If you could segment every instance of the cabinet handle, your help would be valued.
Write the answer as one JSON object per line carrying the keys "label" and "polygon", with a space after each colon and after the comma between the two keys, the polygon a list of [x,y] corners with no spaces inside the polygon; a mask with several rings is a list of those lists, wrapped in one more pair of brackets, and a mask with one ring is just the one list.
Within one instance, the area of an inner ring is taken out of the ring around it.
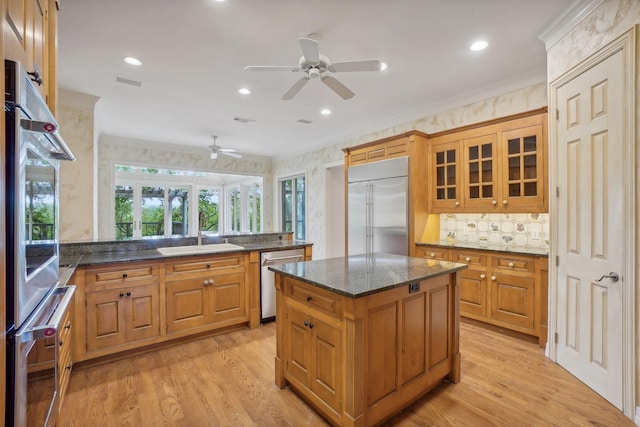
{"label": "cabinet handle", "polygon": [[124,297],[124,293],[120,292],[122,293],[119,293],[119,297],[121,298]]}
{"label": "cabinet handle", "polygon": [[465,260],[466,262],[470,262],[471,260],[471,258],[470,257],[466,257]]}
{"label": "cabinet handle", "polygon": [[513,268],[514,267],[514,263],[513,262],[509,262],[508,265],[509,268]]}
{"label": "cabinet handle", "polygon": [[491,276],[491,280],[494,281],[497,279],[496,276]]}
{"label": "cabinet handle", "polygon": [[492,204],[495,205],[497,205],[497,201],[496,200],[492,200]]}
{"label": "cabinet handle", "polygon": [[72,369],[72,365],[70,364],[66,366],[65,369],[70,370]]}
{"label": "cabinet handle", "polygon": [[305,320],[303,324],[311,329],[315,326],[314,324],[310,322]]}
{"label": "cabinet handle", "polygon": [[502,203],[505,207],[508,203],[508,201],[507,200],[503,200]]}
{"label": "cabinet handle", "polygon": [[307,295],[309,296],[306,297],[306,301],[309,302],[312,300],[312,296]]}
{"label": "cabinet handle", "polygon": [[131,293],[130,291],[126,293],[127,297],[133,296],[132,295],[132,291]]}
{"label": "cabinet handle", "polygon": [[68,330],[71,329],[71,323],[68,323],[64,328]]}
{"label": "cabinet handle", "polygon": [[122,277],[125,278],[129,277],[128,276],[128,273],[122,273]]}
{"label": "cabinet handle", "polygon": [[480,279],[485,279],[486,277],[486,275],[485,274],[481,274],[480,277]]}

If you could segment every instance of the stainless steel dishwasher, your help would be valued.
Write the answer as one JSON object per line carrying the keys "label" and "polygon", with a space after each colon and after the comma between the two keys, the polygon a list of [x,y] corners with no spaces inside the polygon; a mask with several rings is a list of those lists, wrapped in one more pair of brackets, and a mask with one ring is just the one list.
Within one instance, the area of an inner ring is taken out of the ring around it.
{"label": "stainless steel dishwasher", "polygon": [[267,268],[271,265],[299,262],[304,260],[304,248],[299,249],[285,250],[261,253],[261,324],[275,320],[276,308],[274,280],[274,273]]}

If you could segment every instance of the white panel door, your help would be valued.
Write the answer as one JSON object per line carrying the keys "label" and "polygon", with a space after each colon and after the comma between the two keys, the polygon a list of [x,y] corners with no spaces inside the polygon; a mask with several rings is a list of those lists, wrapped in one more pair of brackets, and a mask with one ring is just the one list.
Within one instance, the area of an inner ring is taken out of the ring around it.
{"label": "white panel door", "polygon": [[[624,220],[623,132],[622,91],[623,54],[619,51],[558,88],[557,103],[559,114],[557,125],[557,181],[559,193],[558,201],[557,250],[559,264],[557,268],[557,362],[620,409],[623,405],[623,370],[622,341],[623,316],[622,295],[625,239],[623,226]],[[612,272],[619,275],[619,280],[606,276]]]}

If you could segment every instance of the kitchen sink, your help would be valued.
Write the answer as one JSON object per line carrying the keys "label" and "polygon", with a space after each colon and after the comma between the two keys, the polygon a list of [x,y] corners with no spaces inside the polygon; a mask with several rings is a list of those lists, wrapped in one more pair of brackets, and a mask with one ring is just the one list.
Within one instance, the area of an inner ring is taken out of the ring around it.
{"label": "kitchen sink", "polygon": [[227,243],[221,243],[217,244],[195,245],[184,246],[166,247],[156,249],[163,255],[177,255],[200,254],[222,252],[244,249],[243,246]]}

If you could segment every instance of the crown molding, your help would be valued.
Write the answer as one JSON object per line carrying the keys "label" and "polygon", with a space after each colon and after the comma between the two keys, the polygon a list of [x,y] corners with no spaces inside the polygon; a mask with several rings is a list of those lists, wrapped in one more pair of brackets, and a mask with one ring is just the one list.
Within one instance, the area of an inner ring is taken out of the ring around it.
{"label": "crown molding", "polygon": [[547,52],[586,17],[604,2],[604,0],[576,0],[570,7],[539,34],[538,38],[544,42]]}

